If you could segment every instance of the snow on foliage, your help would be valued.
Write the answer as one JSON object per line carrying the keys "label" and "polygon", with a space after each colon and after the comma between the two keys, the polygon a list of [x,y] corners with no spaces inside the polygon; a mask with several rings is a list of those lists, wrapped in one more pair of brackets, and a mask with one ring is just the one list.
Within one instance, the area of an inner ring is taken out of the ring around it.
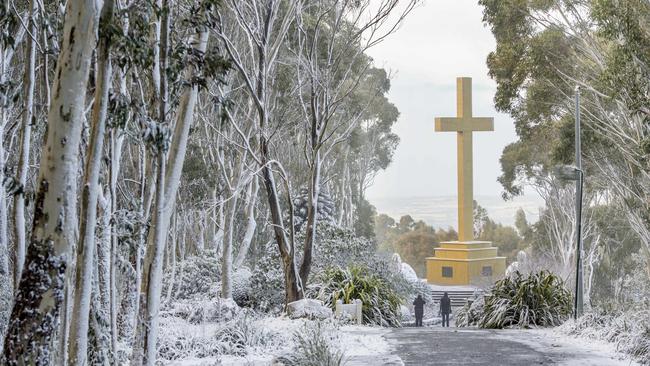
{"label": "snow on foliage", "polygon": [[331,356],[338,355],[342,357],[344,346],[353,348],[365,344],[372,345],[377,352],[385,352],[388,347],[377,334],[366,337],[356,337],[344,336],[346,344],[340,339],[338,324],[332,321],[313,321],[306,319],[291,319],[287,317],[265,317],[251,310],[240,309],[234,317],[228,320],[205,321],[194,324],[170,312],[163,313],[161,319],[161,332],[158,342],[158,360],[163,364],[181,365],[226,364],[277,364],[281,362],[286,365],[334,365],[339,363],[322,363]]}
{"label": "snow on foliage", "polygon": [[642,364],[646,365],[650,364],[650,310],[646,310],[622,312],[615,315],[602,314],[596,313],[588,313],[578,319],[577,322],[572,321],[568,321],[559,328],[560,332],[573,336],[579,336],[584,338],[605,341],[615,344],[617,351],[625,353],[630,355]]}
{"label": "snow on foliage", "polygon": [[342,300],[344,304],[349,304],[354,299],[360,299],[363,304],[363,323],[394,327],[400,326],[402,299],[397,292],[392,283],[362,266],[351,266],[344,269],[339,267],[330,267],[318,276],[319,284],[314,286],[312,294],[333,308],[337,300]]}
{"label": "snow on foliage", "polygon": [[[353,263],[374,263],[368,267],[388,273],[388,266],[385,260],[377,257],[375,243],[368,239],[356,236],[353,231],[340,228],[330,223],[321,221],[317,225],[317,233],[313,251],[312,280],[330,266],[336,266],[345,267]],[[272,311],[279,312],[284,304],[284,280],[276,242],[268,242],[264,248],[262,255],[253,271],[250,283],[250,290],[245,301],[232,295],[240,305],[252,306],[261,311]],[[297,263],[300,263],[305,233],[304,228],[296,234],[296,243]]]}
{"label": "snow on foliage", "polygon": [[178,264],[179,272],[174,284],[170,284],[172,276],[164,276],[163,283],[164,288],[163,293],[165,293],[168,286],[173,285],[172,296],[176,299],[184,300],[189,299],[203,299],[215,296],[218,292],[220,271],[219,258],[214,251],[206,251],[202,255],[189,257],[182,261]]}
{"label": "snow on foliage", "polygon": [[526,327],[543,326],[557,326],[567,319],[572,310],[571,301],[572,297],[561,279],[555,275],[545,271],[525,276],[521,276],[520,272],[496,282],[479,300],[464,306],[457,314],[456,324],[460,326],[477,325],[482,328]]}
{"label": "snow on foliage", "polygon": [[[330,195],[324,190],[319,190],[318,205],[317,209],[318,215],[318,221],[322,221],[330,223],[335,223],[335,211],[336,207],[334,202]],[[309,193],[308,189],[303,188],[293,200],[294,206],[295,223],[297,228],[300,228],[307,219],[308,211]]]}
{"label": "snow on foliage", "polygon": [[192,324],[201,324],[205,322],[212,322],[229,321],[235,318],[241,312],[241,308],[231,299],[212,298],[205,300],[179,300],[172,303],[164,313],[166,316],[170,316],[180,318]]}
{"label": "snow on foliage", "polygon": [[282,364],[289,366],[338,366],[344,364],[344,355],[337,346],[338,340],[338,335],[322,323],[319,322],[308,325],[304,330],[295,332],[293,338],[294,348],[292,353],[279,359]]}
{"label": "snow on foliage", "polygon": [[250,290],[253,273],[251,271],[248,267],[243,266],[236,269],[233,274],[232,279],[232,297],[236,303],[242,306],[249,303]]}
{"label": "snow on foliage", "polygon": [[[282,263],[279,256],[276,242],[267,242],[263,250],[261,257],[253,271],[250,283],[250,290],[246,296],[242,298],[234,298],[241,305],[250,306],[262,311],[275,313],[279,313],[282,309],[285,300],[284,293],[284,286],[283,273],[281,267]],[[247,300],[242,303],[243,299]]]}
{"label": "snow on foliage", "polygon": [[402,261],[400,256],[398,253],[394,253],[392,257],[392,261],[396,271],[400,272],[404,279],[412,283],[419,282],[419,278],[418,278],[416,273],[412,267],[407,263]]}

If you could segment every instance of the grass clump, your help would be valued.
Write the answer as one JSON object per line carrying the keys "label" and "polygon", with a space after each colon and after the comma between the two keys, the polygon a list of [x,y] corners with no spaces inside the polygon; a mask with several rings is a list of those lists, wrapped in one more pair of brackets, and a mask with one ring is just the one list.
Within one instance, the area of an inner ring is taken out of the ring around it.
{"label": "grass clump", "polygon": [[542,271],[525,276],[518,272],[497,282],[483,297],[462,308],[457,315],[457,326],[470,326],[475,325],[481,328],[499,329],[509,327],[557,326],[563,323],[570,315],[572,311],[571,296],[564,283],[559,277],[547,271]]}
{"label": "grass clump", "polygon": [[316,322],[295,333],[293,338],[294,342],[294,349],[291,355],[281,357],[279,360],[283,365],[292,366],[340,366],[344,364],[344,355],[335,344],[336,339],[334,335],[326,329],[320,322]]}

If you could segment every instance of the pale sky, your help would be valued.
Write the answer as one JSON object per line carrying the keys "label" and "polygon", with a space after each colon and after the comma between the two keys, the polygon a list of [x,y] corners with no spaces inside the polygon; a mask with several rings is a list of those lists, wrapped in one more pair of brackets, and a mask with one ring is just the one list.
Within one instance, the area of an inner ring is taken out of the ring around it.
{"label": "pale sky", "polygon": [[507,144],[516,140],[513,122],[509,116],[496,112],[492,103],[497,84],[487,76],[486,56],[496,47],[491,31],[482,24],[482,9],[475,0],[429,0],[415,9],[396,33],[370,51],[376,65],[385,68],[394,74],[389,98],[400,110],[400,117],[393,129],[402,139],[395,153],[393,162],[386,171],[380,172],[367,193],[368,199],[389,197],[456,195],[456,137],[454,132],[434,133],[434,116],[456,116],[456,76],[467,76],[473,79],[473,115],[479,117],[494,117],[495,132],[474,132],[474,195],[496,196],[501,194],[502,188],[496,180],[500,173],[499,159],[503,149]]}

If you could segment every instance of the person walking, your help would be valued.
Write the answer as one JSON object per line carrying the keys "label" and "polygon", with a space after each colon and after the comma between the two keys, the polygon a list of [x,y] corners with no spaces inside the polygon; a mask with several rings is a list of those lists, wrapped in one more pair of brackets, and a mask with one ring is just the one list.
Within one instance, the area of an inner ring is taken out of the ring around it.
{"label": "person walking", "polygon": [[451,312],[451,302],[447,292],[446,291],[440,301],[440,313],[442,317],[442,326],[445,327],[449,327],[449,316]]}
{"label": "person walking", "polygon": [[425,302],[421,295],[418,295],[414,302],[413,302],[415,314],[415,326],[417,327],[421,327],[423,326],[422,322]]}

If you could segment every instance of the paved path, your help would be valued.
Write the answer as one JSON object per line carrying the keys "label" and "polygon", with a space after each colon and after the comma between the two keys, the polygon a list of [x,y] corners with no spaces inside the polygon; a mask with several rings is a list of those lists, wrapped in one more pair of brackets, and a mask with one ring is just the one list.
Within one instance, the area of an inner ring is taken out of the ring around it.
{"label": "paved path", "polygon": [[399,356],[404,365],[501,365],[505,366],[524,365],[577,365],[602,366],[637,365],[629,360],[621,360],[622,356],[614,351],[611,346],[600,343],[575,340],[548,330],[484,330],[480,329],[431,327],[433,328],[403,328],[395,329],[384,335],[393,348],[393,353]]}

